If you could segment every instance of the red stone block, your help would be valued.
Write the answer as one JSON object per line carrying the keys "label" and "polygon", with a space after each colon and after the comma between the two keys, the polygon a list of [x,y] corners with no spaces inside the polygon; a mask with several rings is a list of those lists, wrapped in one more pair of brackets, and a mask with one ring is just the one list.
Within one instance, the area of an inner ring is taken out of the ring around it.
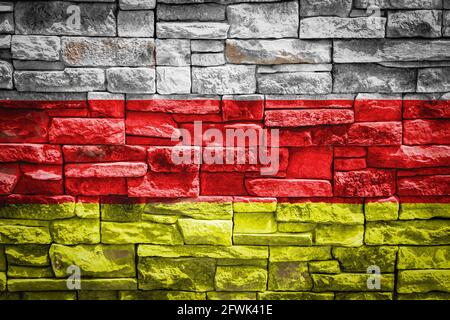
{"label": "red stone block", "polygon": [[335,172],[334,178],[334,190],[336,196],[351,197],[379,197],[390,196],[395,193],[395,176],[394,171],[390,170],[370,169],[355,171],[349,171],[343,172],[341,171]]}
{"label": "red stone block", "polygon": [[76,200],[77,203],[100,203],[100,197],[96,196],[78,196]]}
{"label": "red stone block", "polygon": [[334,150],[334,156],[338,158],[352,158],[365,157],[366,155],[366,148],[362,147],[335,147]]}
{"label": "red stone block", "polygon": [[311,128],[312,142],[313,145],[323,145],[327,146],[334,145],[340,146],[341,145],[347,145],[348,141],[348,131],[349,125],[340,125],[338,126],[327,126],[315,127]]}
{"label": "red stone block", "polygon": [[56,195],[64,193],[63,189],[62,166],[56,165],[45,165],[23,164],[20,167],[22,175],[17,184],[14,192],[18,194],[37,194]]}
{"label": "red stone block", "polygon": [[189,147],[185,146],[169,147],[152,146],[147,149],[147,161],[151,171],[156,172],[194,172],[199,171],[200,155],[200,147]]}
{"label": "red stone block", "polygon": [[45,111],[15,110],[0,109],[0,142],[41,142],[45,143],[48,139],[48,133],[49,117]]}
{"label": "red stone block", "polygon": [[[35,93],[36,97],[30,98],[32,97],[27,98],[31,100],[18,100],[14,99],[8,100],[0,100],[0,108],[21,109],[43,109],[47,110],[62,109],[80,109],[87,108],[87,102],[84,100],[50,100],[46,98],[42,100],[38,100],[37,97],[38,94]],[[22,92],[17,94],[22,95]]]}
{"label": "red stone block", "polygon": [[262,120],[264,112],[264,99],[258,100],[222,100],[222,107],[223,117],[224,121],[251,120]]}
{"label": "red stone block", "polygon": [[209,122],[214,123],[218,123],[222,122],[222,115],[218,114],[173,114],[173,119],[178,123],[192,123],[195,121]]}
{"label": "red stone block", "polygon": [[56,144],[95,144],[125,144],[125,128],[123,120],[115,119],[82,118],[54,118],[52,121],[49,133],[50,142]]}
{"label": "red stone block", "polygon": [[109,178],[132,177],[139,177],[144,176],[147,172],[147,163],[131,162],[111,162],[109,163],[78,164],[69,164],[65,166],[65,176],[72,178]]}
{"label": "red stone block", "polygon": [[265,125],[271,127],[288,127],[309,126],[322,125],[341,124],[354,123],[354,115],[352,110],[334,109],[312,109],[310,110],[287,110],[265,111]]}
{"label": "red stone block", "polygon": [[400,145],[402,142],[402,122],[362,122],[360,123],[356,123],[351,126],[348,132],[348,144],[353,145],[369,146],[374,145]]}
{"label": "red stone block", "polygon": [[250,179],[245,181],[245,184],[248,191],[251,195],[266,197],[332,197],[332,187],[330,182],[325,180],[292,179]]}
{"label": "red stone block", "polygon": [[20,175],[19,169],[17,164],[0,164],[0,194],[11,194],[13,191],[16,185]]}
{"label": "red stone block", "polygon": [[127,195],[127,183],[126,178],[65,178],[65,188],[67,193],[73,195],[99,196],[100,195]]}
{"label": "red stone block", "polygon": [[210,196],[219,195],[248,195],[244,185],[244,181],[245,175],[242,173],[223,173],[201,172],[201,194]]}
{"label": "red stone block", "polygon": [[313,145],[311,131],[307,129],[280,129],[279,134],[279,143],[280,147],[304,147]]}
{"label": "red stone block", "polygon": [[71,196],[67,195],[47,196],[49,195],[26,195],[12,194],[0,199],[0,204],[56,204],[71,203],[75,202],[75,198]]}
{"label": "red stone block", "polygon": [[437,118],[435,119],[444,118],[450,118],[450,100],[404,100],[403,105],[403,117],[406,119],[428,119]]}
{"label": "red stone block", "polygon": [[290,99],[281,99],[278,97],[275,99],[266,99],[265,106],[266,109],[307,109],[330,108],[335,108],[333,109],[342,108],[353,108],[353,99]]}
{"label": "red stone block", "polygon": [[95,99],[93,100],[89,100],[89,107],[92,117],[96,117],[103,118],[103,117],[110,118],[123,118],[125,113],[125,100],[105,100]]}
{"label": "red stone block", "polygon": [[[271,160],[278,161],[278,167],[277,172],[269,175],[277,175],[278,173],[286,170],[288,163],[289,153],[287,148],[278,148],[278,158],[274,153],[274,159],[270,158],[271,154],[271,148],[268,149],[268,158],[271,159],[269,164],[263,164],[259,155],[259,151],[248,148],[203,148],[202,150],[203,158],[202,171],[213,172],[256,172],[260,173],[263,168],[268,168],[272,165]],[[230,163],[227,163],[227,153],[234,155],[234,159],[229,160]],[[240,156],[244,159],[244,163],[239,163]],[[271,168],[275,169],[276,165],[275,163]],[[243,151],[243,156],[239,155]]]}
{"label": "red stone block", "polygon": [[80,146],[72,145],[63,146],[63,151],[65,162],[73,162],[77,163],[84,162],[112,162],[133,161],[146,162],[146,150],[144,147],[132,145],[116,145],[114,146],[102,145]]}
{"label": "red stone block", "polygon": [[397,176],[400,177],[418,176],[429,175],[450,175],[450,165],[449,167],[429,168],[424,168],[405,170],[398,170],[397,172]]}
{"label": "red stone block", "polygon": [[18,162],[16,161],[49,164],[62,164],[62,158],[61,147],[57,146],[41,144],[0,144],[0,162]]}
{"label": "red stone block", "polygon": [[53,117],[59,117],[70,118],[68,117],[78,118],[89,117],[89,111],[86,107],[86,109],[52,109],[47,111],[48,116]]}
{"label": "red stone block", "polygon": [[344,159],[335,159],[334,164],[334,168],[335,170],[344,171],[348,171],[365,169],[367,167],[365,158],[348,158]]}
{"label": "red stone block", "polygon": [[161,173],[149,172],[145,177],[139,178],[128,178],[128,196],[134,197],[170,198],[189,197],[197,197],[199,194],[199,183],[198,172],[166,173]]}
{"label": "red stone block", "polygon": [[140,99],[127,100],[126,106],[127,110],[169,113],[193,114],[197,114],[220,113],[220,99],[209,99],[205,98],[193,99],[187,99],[159,98],[154,96],[150,99]]}
{"label": "red stone block", "polygon": [[389,168],[416,168],[427,167],[450,166],[450,146],[400,146],[396,147],[370,147],[368,150],[367,162],[370,167]]}
{"label": "red stone block", "polygon": [[133,145],[150,146],[174,146],[179,144],[180,142],[179,140],[175,141],[170,140],[172,139],[164,138],[148,137],[134,136],[126,136],[127,144]]}
{"label": "red stone block", "polygon": [[450,141],[450,120],[405,120],[403,124],[404,126],[404,143],[409,145],[424,144],[448,144]]}
{"label": "red stone block", "polygon": [[401,121],[402,117],[402,100],[376,100],[356,99],[354,107],[355,109],[355,121],[359,122],[382,121]]}
{"label": "red stone block", "polygon": [[171,138],[173,134],[177,132],[177,123],[175,122],[170,114],[158,113],[136,112],[127,112],[126,125],[126,133],[130,135],[156,137]]}
{"label": "red stone block", "polygon": [[450,195],[450,175],[436,175],[434,176],[423,176],[403,178],[398,179],[398,189],[399,195],[404,196],[422,196],[445,195]]}
{"label": "red stone block", "polygon": [[333,151],[331,147],[310,147],[308,148],[302,148],[290,149],[289,158],[289,164],[287,168],[287,178],[300,178],[323,179],[332,179],[332,173],[331,171],[333,158]]}

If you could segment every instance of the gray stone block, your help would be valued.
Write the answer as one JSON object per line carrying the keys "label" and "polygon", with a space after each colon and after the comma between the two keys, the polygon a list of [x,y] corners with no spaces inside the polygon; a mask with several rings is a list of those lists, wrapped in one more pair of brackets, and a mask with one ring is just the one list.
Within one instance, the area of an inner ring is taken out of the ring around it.
{"label": "gray stone block", "polygon": [[157,81],[157,92],[160,94],[185,94],[191,92],[191,74],[190,67],[157,67],[156,71]]}
{"label": "gray stone block", "polygon": [[68,68],[63,71],[16,71],[14,74],[14,80],[17,91],[54,92],[85,92],[99,90],[105,90],[105,73],[103,69],[85,68]]}
{"label": "gray stone block", "polygon": [[155,93],[155,70],[151,68],[129,68],[125,67],[123,68],[113,68],[107,69],[106,74],[108,85],[108,91],[115,93]]}
{"label": "gray stone block", "polygon": [[446,92],[450,91],[450,66],[445,68],[430,68],[420,69],[418,74],[418,78],[417,91],[425,93],[430,92]]}
{"label": "gray stone block", "polygon": [[118,16],[118,33],[119,37],[144,37],[150,38],[154,36],[154,11],[119,11]]}
{"label": "gray stone block", "polygon": [[432,10],[416,10],[412,11],[388,12],[387,35],[389,37],[416,37],[435,38],[441,36],[442,16],[442,11]]}
{"label": "gray stone block", "polygon": [[153,39],[135,38],[99,38],[77,37],[62,37],[62,58],[65,63],[70,66],[150,66],[154,65],[154,43]]}
{"label": "gray stone block", "polygon": [[158,38],[174,38],[197,39],[223,39],[227,38],[228,31],[229,27],[227,23],[213,22],[158,22],[156,26],[156,33]]}
{"label": "gray stone block", "polygon": [[125,10],[139,10],[154,9],[156,5],[156,0],[119,0],[119,3],[120,9]]}
{"label": "gray stone block", "polygon": [[318,72],[290,72],[288,73],[264,74],[259,74],[257,78],[258,82],[258,93],[265,94],[327,94],[332,92],[332,79],[330,73]]}
{"label": "gray stone block", "polygon": [[52,61],[56,61],[60,59],[60,53],[61,49],[60,38],[55,36],[40,36],[18,35],[13,35],[12,40],[11,49],[13,58],[21,60],[35,60]]}
{"label": "gray stone block", "polygon": [[300,26],[300,39],[307,39],[338,38],[385,38],[385,30],[386,18],[378,17],[373,18],[373,17],[348,18],[332,17],[314,17],[310,18],[301,19]]}
{"label": "gray stone block", "polygon": [[192,52],[220,52],[224,51],[224,46],[225,48],[224,42],[221,40],[192,40],[191,43],[191,48]]}
{"label": "gray stone block", "polygon": [[224,54],[222,53],[193,53],[191,57],[191,64],[194,66],[214,66],[223,65],[226,63]]}
{"label": "gray stone block", "polygon": [[11,64],[5,61],[0,61],[0,88],[3,89],[12,89],[13,87],[13,68]]}
{"label": "gray stone block", "polygon": [[156,39],[156,61],[157,65],[178,66],[185,66],[190,64],[190,44],[189,40],[181,39]]}
{"label": "gray stone block", "polygon": [[352,6],[353,0],[300,0],[300,16],[336,16],[345,17],[349,16]]}
{"label": "gray stone block", "polygon": [[203,4],[195,4],[173,5],[168,5],[162,4],[158,5],[157,10],[157,19],[165,21],[222,21],[226,19],[225,10],[225,6],[217,4],[207,3]]}
{"label": "gray stone block", "polygon": [[0,33],[3,34],[13,34],[14,32],[14,18],[12,13],[0,13]]}

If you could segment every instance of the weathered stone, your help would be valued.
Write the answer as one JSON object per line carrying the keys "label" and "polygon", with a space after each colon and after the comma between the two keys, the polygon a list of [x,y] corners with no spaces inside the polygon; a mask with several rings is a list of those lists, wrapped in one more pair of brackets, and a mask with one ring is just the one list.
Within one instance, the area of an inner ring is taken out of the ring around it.
{"label": "weathered stone", "polygon": [[[8,281],[8,289],[13,292],[22,291],[62,291],[67,290],[67,279],[46,279],[42,278],[40,279],[12,279]],[[83,279],[82,284],[82,290],[104,290],[108,291],[113,290],[137,290],[137,283],[136,279],[130,278],[121,278],[115,279]]]}
{"label": "weathered stone", "polygon": [[11,35],[1,35],[0,38],[0,49],[9,49],[11,46]]}
{"label": "weathered stone", "polygon": [[325,246],[310,247],[282,246],[277,247],[270,247],[270,253],[269,260],[272,262],[294,261],[305,262],[303,261],[324,260],[328,260],[332,259],[331,252],[331,247]]}
{"label": "weathered stone", "polygon": [[266,291],[258,293],[258,299],[261,300],[302,300],[300,301],[309,300],[334,300],[334,293],[323,293],[301,292],[276,292]]}
{"label": "weathered stone", "polygon": [[159,94],[177,94],[190,93],[191,89],[191,71],[190,67],[159,67],[159,65],[156,69],[157,85],[157,90]]}
{"label": "weathered stone", "polygon": [[[450,37],[450,10],[446,10],[443,13],[443,27],[442,32],[444,37]],[[450,9],[450,5],[449,8]]]}
{"label": "weathered stone", "polygon": [[310,18],[301,19],[300,26],[300,39],[339,38],[384,38],[385,30],[386,18],[376,17],[347,18],[333,17],[314,17]]}
{"label": "weathered stone", "polygon": [[120,9],[125,10],[140,10],[151,9],[155,8],[156,4],[156,0],[119,0],[119,3]]}
{"label": "weathered stone", "polygon": [[11,48],[12,54],[14,59],[29,60],[36,60],[55,61],[59,60],[60,56],[61,46],[59,38],[54,36],[31,36],[13,35],[12,38]]}
{"label": "weathered stone", "polygon": [[0,33],[5,34],[13,34],[14,32],[14,18],[12,13],[0,13]]}
{"label": "weathered stone", "polygon": [[399,208],[400,206],[398,200],[394,197],[390,197],[392,198],[388,198],[373,200],[373,201],[367,199],[364,208],[366,221],[377,221],[398,220],[399,214]]}
{"label": "weathered stone", "polygon": [[415,247],[409,246],[411,247],[401,247],[399,248],[397,269],[450,269],[450,246],[439,246]]}
{"label": "weathered stone", "polygon": [[316,229],[315,242],[319,245],[338,245],[342,246],[355,247],[363,245],[364,230],[364,226],[335,225],[319,225]]}
{"label": "weathered stone", "polygon": [[363,206],[359,204],[345,203],[331,203],[309,202],[305,202],[303,203],[279,203],[277,212],[276,213],[277,221],[286,222],[301,222],[341,224],[363,224],[364,222]]}
{"label": "weathered stone", "polygon": [[16,71],[14,75],[15,85],[18,91],[56,92],[85,92],[95,90],[105,90],[105,75],[103,70],[99,69],[81,68],[83,69],[71,68],[67,68],[63,71]]}
{"label": "weathered stone", "polygon": [[346,17],[349,15],[352,8],[352,0],[300,0],[300,17],[311,16],[333,16]]}
{"label": "weathered stone", "polygon": [[81,244],[81,243],[85,244],[100,243],[100,221],[97,219],[69,219],[67,220],[59,220],[51,222],[50,230],[53,240],[56,243],[64,244],[68,245]]}
{"label": "weathered stone", "polygon": [[357,292],[353,293],[336,293],[336,300],[393,300],[393,294],[389,292]]}
{"label": "weathered stone", "polygon": [[224,266],[251,266],[262,267],[267,269],[268,263],[267,259],[242,259],[238,258],[236,259],[218,259],[217,261],[217,265]]}
{"label": "weathered stone", "polygon": [[[299,127],[323,125],[333,125],[351,123],[355,122],[353,110],[314,109],[316,110],[270,110],[265,112],[265,125],[269,127]],[[289,167],[288,172],[289,174]]]}
{"label": "weathered stone", "polygon": [[0,12],[13,12],[14,10],[14,2],[6,1],[8,2],[3,1],[1,2],[0,3]]}
{"label": "weathered stone", "polygon": [[222,66],[201,68],[192,67],[192,92],[202,94],[250,94],[256,92],[255,66],[233,65]]}
{"label": "weathered stone", "polygon": [[174,290],[197,291],[208,291],[214,289],[214,275],[216,266],[214,259],[204,258],[140,258],[138,266],[139,280],[139,289],[144,290],[167,289]]}
{"label": "weathered stone", "polygon": [[234,233],[273,233],[277,231],[277,226],[275,218],[273,213],[234,213]]}
{"label": "weathered stone", "polygon": [[267,270],[263,268],[248,266],[218,266],[216,272],[214,281],[216,290],[219,291],[266,291],[267,275]]}
{"label": "weathered stone", "polygon": [[78,300],[117,300],[118,298],[118,293],[115,291],[79,291],[78,294]]}
{"label": "weathered stone", "polygon": [[3,89],[12,89],[13,87],[13,68],[11,64],[5,61],[0,61],[0,88]]}
{"label": "weathered stone", "polygon": [[230,246],[226,247],[222,246],[194,245],[183,245],[179,246],[175,245],[164,246],[160,245],[139,245],[138,250],[138,256],[143,257],[165,257],[169,258],[188,257],[211,258],[218,259],[247,259],[251,260],[264,259],[268,259],[268,251],[267,247],[255,246]]}
{"label": "weathered stone", "polygon": [[387,34],[388,37],[420,37],[435,38],[441,36],[442,16],[442,11],[432,10],[418,10],[414,11],[408,11],[390,12],[388,13]]}
{"label": "weathered stone", "polygon": [[190,4],[170,5],[162,4],[158,5],[157,12],[157,16],[158,20],[169,21],[222,21],[226,19],[225,14],[225,6],[217,4],[208,3],[204,4]]}
{"label": "weathered stone", "polygon": [[199,292],[179,291],[155,290],[153,291],[123,291],[119,292],[119,300],[206,300],[205,292]]}
{"label": "weathered stone", "polygon": [[76,18],[72,10],[69,14],[67,10],[70,4],[65,1],[38,1],[19,1],[15,7],[15,21],[18,34],[66,35],[93,36],[116,36],[116,29],[115,4],[103,4],[89,3],[77,4],[80,10],[78,15],[81,17],[79,27],[74,21]]}
{"label": "weathered stone", "polygon": [[282,223],[278,223],[278,232],[296,233],[313,232],[315,229],[317,225],[314,223],[306,223],[286,222],[287,223],[280,222]]}
{"label": "weathered stone", "polygon": [[214,66],[223,65],[226,63],[225,58],[223,53],[193,53],[191,57],[191,64],[194,66]]}
{"label": "weathered stone", "polygon": [[205,220],[183,219],[179,219],[178,224],[186,244],[202,244],[221,245],[230,246],[232,243],[232,228],[233,226],[231,221],[221,220]]}
{"label": "weathered stone", "polygon": [[338,261],[334,260],[330,260],[328,261],[313,261],[308,263],[310,273],[321,273],[332,274],[336,274],[340,273],[340,266]]}
{"label": "weathered stone", "polygon": [[339,40],[334,42],[333,61],[339,63],[349,63],[353,62],[357,63],[382,62],[386,62],[429,61],[437,61],[450,59],[450,55],[449,51],[450,41],[446,40],[427,40],[423,39],[405,40],[399,40],[381,39],[377,40],[369,39],[370,40],[363,39],[359,40]]}
{"label": "weathered stone", "polygon": [[77,300],[77,296],[76,292],[70,292],[58,291],[56,292],[24,292],[22,295],[23,300],[28,300],[37,301],[41,300],[48,301],[57,300],[55,301],[68,300]]}
{"label": "weathered stone", "polygon": [[183,240],[181,235],[175,225],[158,224],[150,222],[131,222],[127,223],[101,222],[101,231],[102,243],[117,244],[140,243],[163,244],[183,244]]}
{"label": "weathered stone", "polygon": [[174,38],[197,39],[223,39],[227,38],[229,26],[227,23],[212,22],[159,22],[156,25],[156,33],[158,38]]}
{"label": "weathered stone", "polygon": [[294,64],[296,65],[288,64],[283,64],[279,65],[271,65],[269,66],[265,65],[257,67],[257,73],[267,73],[271,74],[281,72],[332,72],[332,64]]}
{"label": "weathered stone", "polygon": [[433,291],[439,291],[450,292],[450,270],[409,270],[407,271],[400,271],[398,275],[398,280],[397,291],[400,293],[425,293]]}
{"label": "weathered stone", "polygon": [[49,252],[52,264],[56,277],[67,277],[67,268],[72,265],[79,266],[82,276],[103,278],[118,277],[135,277],[135,251],[133,245],[89,245],[67,246],[53,244]]}
{"label": "weathered stone", "polygon": [[268,290],[279,291],[306,291],[311,290],[313,285],[312,280],[308,272],[308,267],[307,263],[303,262],[277,262],[269,264],[269,271]]}
{"label": "weathered stone", "polygon": [[106,76],[108,84],[108,91],[116,93],[155,93],[155,69],[149,68],[111,68],[106,70]]}
{"label": "weathered stone", "polygon": [[364,246],[357,248],[342,248],[338,247],[332,249],[333,258],[337,259],[345,272],[367,272],[368,267],[375,265],[379,267],[382,272],[394,272],[396,263],[397,251],[397,247],[381,246]]}
{"label": "weathered stone", "polygon": [[129,67],[150,66],[154,65],[154,43],[153,39],[135,38],[98,38],[76,37],[62,37],[62,60],[69,66],[124,66]]}
{"label": "weathered stone", "polygon": [[215,220],[230,220],[233,215],[232,203],[228,201],[210,201],[212,202],[204,201],[195,203],[187,201],[176,201],[171,203],[155,202],[147,203],[145,206],[145,212],[157,214],[164,214],[186,216],[194,219]]}
{"label": "weathered stone", "polygon": [[[442,5],[442,0],[398,0],[394,1],[386,0],[378,0],[376,4],[379,7],[383,9],[440,9]],[[355,8],[361,8],[365,9],[371,4],[371,0],[355,0]]]}
{"label": "weathered stone", "polygon": [[52,242],[52,240],[49,229],[49,225],[47,221],[25,220],[14,220],[2,219],[0,222],[0,243],[7,244],[48,244]]}
{"label": "weathered stone", "polygon": [[276,198],[272,198],[264,199],[261,201],[257,201],[256,199],[248,198],[236,198],[233,203],[233,210],[236,214],[236,212],[251,213],[275,212],[277,209],[277,205]]}
{"label": "weathered stone", "polygon": [[156,62],[158,66],[168,65],[169,66],[186,66],[190,64],[190,41],[183,39],[156,39]]}
{"label": "weathered stone", "polygon": [[428,293],[418,293],[402,294],[398,294],[397,297],[398,300],[450,300],[450,293],[440,292],[430,292]]}
{"label": "weathered stone", "polygon": [[118,37],[153,37],[154,33],[154,11],[119,11],[117,23],[118,33]]}
{"label": "weathered stone", "polygon": [[298,33],[299,15],[298,11],[299,7],[297,1],[287,1],[289,2],[258,4],[241,4],[231,5],[227,7],[227,17],[230,25],[229,38],[272,38],[297,37]]}
{"label": "weathered stone", "polygon": [[0,292],[5,291],[6,291],[7,283],[6,273],[4,272],[0,272]]}
{"label": "weathered stone", "polygon": [[279,245],[283,246],[286,245],[312,245],[312,233],[300,233],[296,234],[288,233],[281,233],[261,234],[257,233],[251,234],[241,234],[237,233],[233,235],[233,244],[250,245],[270,245],[274,246]]}
{"label": "weathered stone", "polygon": [[369,222],[366,227],[365,239],[365,243],[371,245],[377,245],[386,244],[395,245],[399,244],[410,245],[433,245],[446,244],[450,243],[450,223],[446,220],[435,220],[421,221],[413,220],[411,221],[374,222]]}
{"label": "weathered stone", "polygon": [[442,203],[402,203],[400,207],[400,219],[402,220],[425,219],[425,220],[433,218],[450,218],[450,204]]}
{"label": "weathered stone", "polygon": [[7,274],[8,278],[49,278],[53,277],[53,273],[52,268],[48,267],[38,267],[22,266],[18,266],[10,265],[8,268]]}
{"label": "weathered stone", "polygon": [[445,92],[450,90],[450,66],[445,68],[431,68],[419,69],[418,78],[417,88],[417,92]]}
{"label": "weathered stone", "polygon": [[[334,275],[316,274],[312,275],[314,286],[313,291],[323,292],[324,291],[369,291],[371,290],[367,284],[374,277],[372,274],[350,273],[343,273]],[[394,274],[383,274],[379,276],[381,287],[378,291],[393,291],[394,287]]]}
{"label": "weathered stone", "polygon": [[207,292],[207,299],[210,300],[256,300],[257,296],[256,297],[256,292],[217,292],[211,291],[213,292]]}
{"label": "weathered stone", "polygon": [[415,70],[401,69],[396,69],[388,68],[373,64],[336,64],[334,67],[334,80],[333,91],[337,93],[362,92],[373,93],[411,92],[415,92],[416,80],[416,74]]}
{"label": "weathered stone", "polygon": [[224,51],[224,42],[220,40],[191,40],[191,48],[192,52],[220,52]]}
{"label": "weathered stone", "polygon": [[50,266],[49,256],[48,258],[49,245],[44,245],[29,244],[25,245],[12,245],[6,246],[5,251],[9,265],[33,266],[37,267],[42,266]]}
{"label": "weathered stone", "polygon": [[258,88],[258,92],[264,94],[324,94],[331,93],[332,87],[332,78],[330,73],[318,72],[294,72],[290,73],[264,74],[257,74]]}
{"label": "weathered stone", "polygon": [[56,71],[60,71],[64,70],[66,66],[62,62],[58,61],[35,61],[19,60],[15,60],[13,61],[14,69],[17,70],[43,70]]}
{"label": "weathered stone", "polygon": [[236,40],[230,39],[226,41],[226,57],[228,62],[240,64],[266,64],[271,65],[276,64],[315,63],[329,63],[331,60],[331,43],[325,40],[321,41],[313,41],[294,39],[266,40]]}

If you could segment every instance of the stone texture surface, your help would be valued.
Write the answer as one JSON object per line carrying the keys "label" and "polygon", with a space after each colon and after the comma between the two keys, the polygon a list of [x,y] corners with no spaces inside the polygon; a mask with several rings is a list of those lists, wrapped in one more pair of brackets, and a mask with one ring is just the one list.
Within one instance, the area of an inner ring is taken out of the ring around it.
{"label": "stone texture surface", "polygon": [[[53,1],[0,1],[0,300],[155,300],[254,299],[329,300],[449,300],[450,136],[450,2],[446,0],[376,0],[344,0],[87,0]],[[75,292],[67,288],[68,266],[80,267],[83,287]],[[245,163],[210,163],[210,159],[227,160],[225,155],[239,155],[242,150]],[[367,285],[379,277],[382,287],[374,290]],[[370,267],[378,267],[382,276],[374,276]],[[233,151],[233,143],[246,144]],[[182,153],[188,156],[178,165]],[[268,170],[267,159],[275,170]]]}

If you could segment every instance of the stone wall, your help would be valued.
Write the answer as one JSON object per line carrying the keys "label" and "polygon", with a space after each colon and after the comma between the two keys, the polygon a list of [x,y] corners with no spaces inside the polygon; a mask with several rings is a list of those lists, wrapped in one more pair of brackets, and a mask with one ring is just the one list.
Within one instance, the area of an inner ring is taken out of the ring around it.
{"label": "stone wall", "polygon": [[[310,0],[288,1],[254,0],[77,0],[0,2],[0,299],[450,299],[450,0],[379,0],[374,7],[368,0]],[[203,121],[203,129],[279,129],[279,171],[262,176],[260,164],[174,164],[172,134],[183,128],[192,134],[193,147],[186,147],[195,155],[209,149],[208,138],[194,129],[194,121]],[[81,288],[70,288],[73,266],[81,271]],[[375,277],[369,270],[381,272]]]}

